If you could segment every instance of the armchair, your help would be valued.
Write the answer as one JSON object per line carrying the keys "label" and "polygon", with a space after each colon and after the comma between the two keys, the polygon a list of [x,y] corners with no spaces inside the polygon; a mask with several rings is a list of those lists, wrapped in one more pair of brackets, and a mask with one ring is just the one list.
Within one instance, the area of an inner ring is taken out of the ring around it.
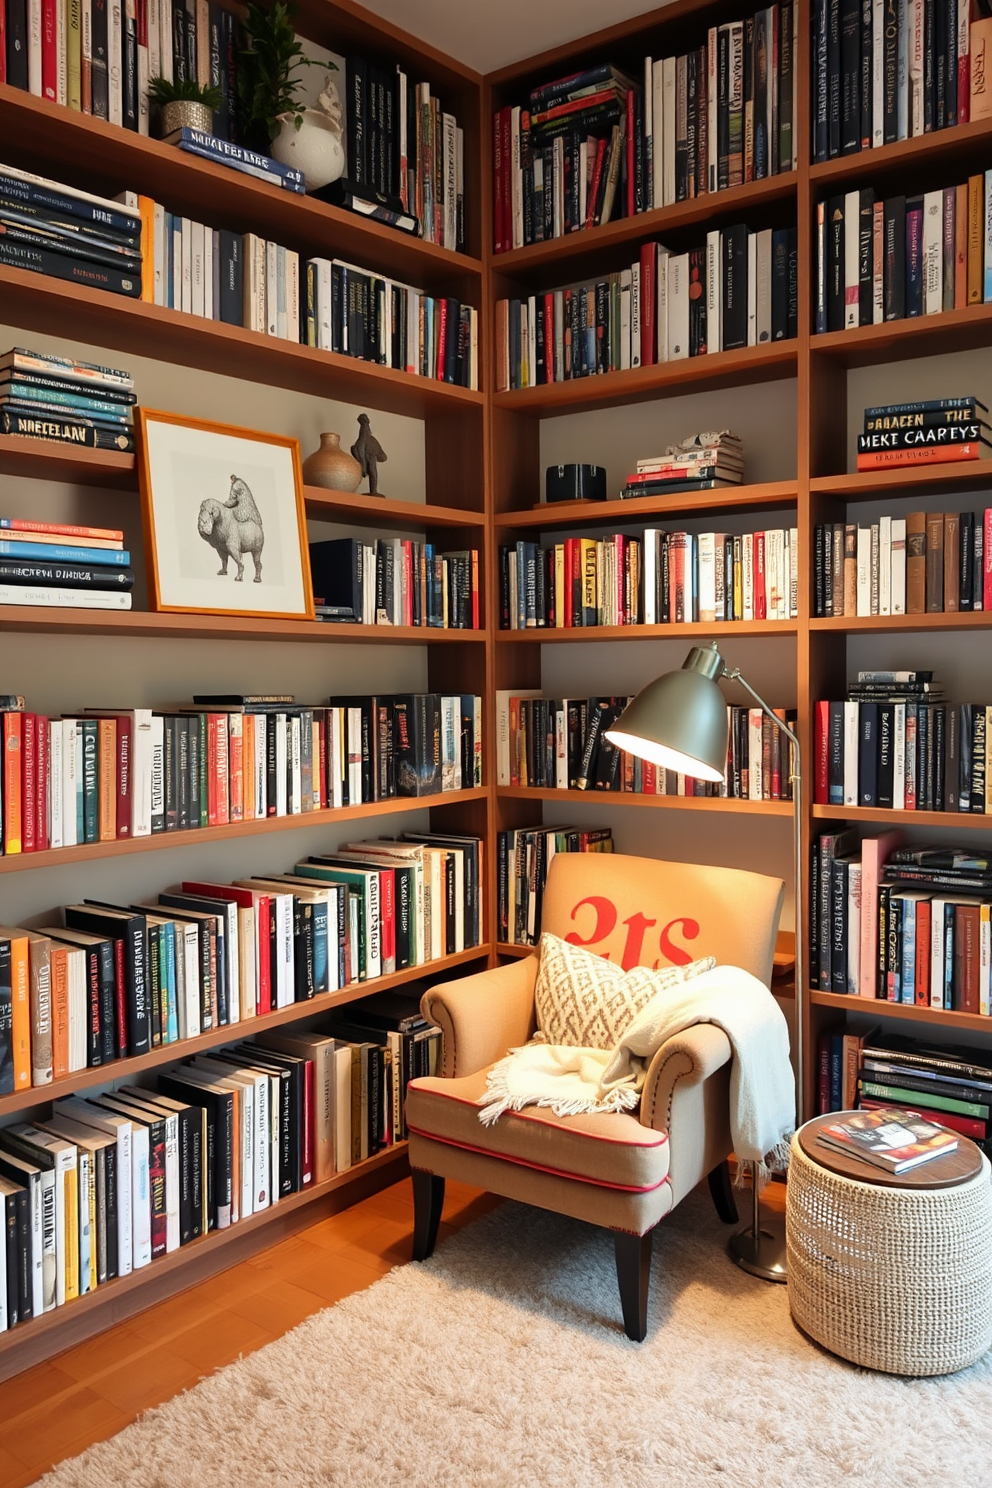
{"label": "armchair", "polygon": [[[414,1259],[425,1260],[434,1250],[447,1176],[498,1194],[584,1220],[612,1231],[625,1332],[636,1342],[645,1338],[652,1235],[656,1224],[706,1176],[720,1218],[731,1224],[738,1218],[728,1170],[730,1043],[721,1028],[707,1024],[694,1025],[666,1042],[650,1064],[638,1113],[558,1117],[543,1107],[505,1114],[489,1128],[477,1119],[489,1067],[535,1033],[536,954],[432,989],[422,999],[424,1015],[444,1030],[443,1075],[410,1082],[406,1106],[415,1202]],[[710,954],[769,983],[784,886],[781,880],[750,872],[619,855],[559,854],[551,863],[544,897],[543,928],[560,937],[585,946],[622,966],[680,964]]]}

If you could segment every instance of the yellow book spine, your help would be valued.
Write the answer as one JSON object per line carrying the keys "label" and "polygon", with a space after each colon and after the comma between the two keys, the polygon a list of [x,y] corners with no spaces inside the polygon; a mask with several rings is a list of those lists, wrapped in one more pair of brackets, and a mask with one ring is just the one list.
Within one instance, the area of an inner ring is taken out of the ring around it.
{"label": "yellow book spine", "polygon": [[67,103],[71,110],[82,111],[81,80],[82,0],[68,0],[67,55]]}
{"label": "yellow book spine", "polygon": [[555,628],[562,628],[566,625],[565,612],[566,608],[565,591],[565,551],[564,544],[556,544],[555,548],[554,569],[555,619]]}
{"label": "yellow book spine", "polygon": [[141,223],[140,245],[142,258],[141,277],[141,301],[149,303],[154,303],[155,264],[154,243],[155,239],[154,222],[155,204],[153,199],[139,194],[138,201]]}
{"label": "yellow book spine", "polygon": [[15,1091],[30,1088],[32,1081],[31,1048],[31,1029],[29,944],[27,936],[10,938],[11,985],[12,993],[12,1038]]}
{"label": "yellow book spine", "polygon": [[985,810],[986,814],[992,813],[992,780],[990,780],[989,772],[992,767],[992,740],[989,736],[989,731],[992,726],[992,706],[986,706],[985,737],[986,741],[985,746],[986,751],[985,758]]}
{"label": "yellow book spine", "polygon": [[582,538],[581,543],[581,568],[583,623],[587,624],[591,623],[588,617],[588,611],[595,617],[598,609],[597,578],[597,540]]}
{"label": "yellow book spine", "polygon": [[98,1284],[97,1261],[98,1257],[97,1216],[97,1182],[96,1178],[97,1156],[95,1152],[90,1154],[89,1187],[90,1266],[89,1290],[94,1291]]}
{"label": "yellow book spine", "polygon": [[98,723],[98,836],[100,841],[112,841],[116,839],[116,819],[117,799],[116,776],[116,720],[100,718]]}
{"label": "yellow book spine", "polygon": [[65,1301],[73,1300],[79,1296],[79,1220],[78,1177],[76,1168],[72,1167],[64,1171],[65,1221]]}

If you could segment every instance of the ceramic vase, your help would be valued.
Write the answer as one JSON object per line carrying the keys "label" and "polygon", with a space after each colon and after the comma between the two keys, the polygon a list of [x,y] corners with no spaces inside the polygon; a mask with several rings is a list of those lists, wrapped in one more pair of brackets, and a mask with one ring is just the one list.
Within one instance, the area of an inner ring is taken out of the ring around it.
{"label": "ceramic vase", "polygon": [[307,190],[312,192],[333,182],[343,174],[345,158],[339,127],[319,110],[309,108],[302,111],[300,128],[296,128],[296,116],[292,113],[279,116],[279,129],[270,146],[271,156],[284,165],[302,171]]}
{"label": "ceramic vase", "polygon": [[329,432],[320,434],[320,447],[303,462],[302,471],[305,484],[352,493],[356,491],[363,478],[361,464],[345,449],[341,448],[339,434]]}

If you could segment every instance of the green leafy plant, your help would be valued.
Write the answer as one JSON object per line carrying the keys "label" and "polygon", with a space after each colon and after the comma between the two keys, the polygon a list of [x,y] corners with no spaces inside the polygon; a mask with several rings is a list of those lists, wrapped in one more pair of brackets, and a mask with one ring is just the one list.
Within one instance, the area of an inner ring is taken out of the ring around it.
{"label": "green leafy plant", "polygon": [[293,27],[293,5],[286,0],[273,0],[267,7],[256,0],[249,0],[244,24],[250,47],[239,52],[237,75],[237,103],[242,136],[248,147],[265,152],[278,129],[280,116],[293,115],[296,130],[301,127],[304,105],[298,96],[304,79],[300,69],[315,65],[327,70],[337,70],[336,64],[307,57]]}
{"label": "green leafy plant", "polygon": [[159,77],[150,80],[148,86],[148,97],[151,102],[160,106],[176,102],[189,102],[202,104],[212,111],[218,111],[223,106],[223,96],[219,87],[212,85],[201,86],[195,79],[189,78],[176,82]]}

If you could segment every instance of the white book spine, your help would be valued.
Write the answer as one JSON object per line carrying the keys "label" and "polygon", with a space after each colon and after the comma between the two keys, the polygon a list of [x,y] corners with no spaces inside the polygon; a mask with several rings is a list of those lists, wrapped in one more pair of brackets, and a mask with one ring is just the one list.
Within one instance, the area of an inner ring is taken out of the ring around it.
{"label": "white book spine", "polygon": [[931,901],[930,952],[930,1007],[943,1008],[945,935],[944,916],[944,899],[935,896]]}
{"label": "white book spine", "polygon": [[521,144],[520,107],[514,107],[511,111],[511,167],[510,171],[511,197],[512,247],[517,248],[523,246],[523,180],[521,160]]}
{"label": "white book spine", "polygon": [[286,255],[286,339],[297,344],[300,338],[300,263],[299,256],[295,251],[287,250]]}
{"label": "white book spine", "polygon": [[677,60],[675,55],[664,59],[663,68],[663,139],[664,159],[663,174],[664,206],[672,205],[676,198],[676,178],[675,161],[676,139],[676,70]]}
{"label": "white book spine", "polygon": [[943,191],[929,191],[924,195],[923,234],[924,315],[941,314],[943,289],[942,274],[942,243]]}
{"label": "white book spine", "polygon": [[192,300],[191,309],[193,314],[200,317],[205,317],[205,230],[202,223],[192,222],[190,226],[191,248],[191,262]]}
{"label": "white book spine", "polygon": [[265,303],[263,331],[270,336],[278,336],[279,270],[279,245],[273,242],[266,241],[264,245],[264,265]]}
{"label": "white book spine", "polygon": [[653,62],[651,70],[651,85],[650,89],[653,137],[652,148],[652,203],[655,209],[662,207],[664,200],[664,61],[659,59]]}
{"label": "white book spine", "polygon": [[883,615],[891,614],[892,520],[890,516],[881,516],[879,520],[879,571],[878,614]]}
{"label": "white book spine", "polygon": [[748,799],[752,801],[762,801],[762,742],[763,712],[760,708],[749,708],[748,713]]}
{"label": "white book spine", "polygon": [[884,144],[884,46],[885,0],[872,0],[872,148],[878,148]]}
{"label": "white book spine", "polygon": [[698,586],[699,622],[715,622],[716,616],[715,533],[703,533],[698,536]]}
{"label": "white book spine", "polygon": [[856,615],[859,618],[871,616],[871,528],[859,527],[857,533],[857,604]]}
{"label": "white book spine", "polygon": [[905,810],[906,774],[906,704],[897,702],[894,706],[893,715],[893,810]]}
{"label": "white book spine", "polygon": [[846,193],[844,201],[844,286],[845,328],[856,328],[859,323],[859,192],[855,190]]}
{"label": "white book spine", "polygon": [[107,32],[108,98],[109,121],[120,126],[123,122],[122,72],[123,24],[122,13],[123,7],[122,0],[107,0]]}
{"label": "white book spine", "polygon": [[755,262],[755,344],[770,343],[772,334],[771,310],[772,256],[772,229],[765,229],[749,237],[749,278],[752,258]]}
{"label": "white book spine", "polygon": [[153,303],[159,306],[166,306],[167,266],[166,219],[165,208],[157,202],[154,207],[153,238],[154,277],[153,288]]}
{"label": "white book spine", "polygon": [[669,314],[668,318],[669,360],[687,359],[689,354],[689,254],[671,255],[668,261]]}
{"label": "white book spine", "polygon": [[196,923],[177,922],[176,930],[182,945],[177,944],[177,964],[182,954],[184,971],[185,1012],[180,1008],[180,1036],[183,1036],[181,1017],[185,1019],[185,1037],[196,1037],[203,1031],[199,991],[200,974],[199,967],[199,932]]}
{"label": "white book spine", "polygon": [[38,97],[42,96],[42,0],[27,0],[27,23],[28,91]]}
{"label": "white book spine", "polygon": [[[642,135],[644,150],[644,182],[645,210],[651,210],[654,205],[654,121],[653,98],[653,58],[645,57],[643,67],[643,118]],[[580,210],[580,220],[585,221],[585,213]]]}
{"label": "white book spine", "polygon": [[891,518],[891,527],[890,603],[892,614],[904,614],[906,610],[906,518]]}
{"label": "white book spine", "polygon": [[848,895],[847,908],[848,918],[847,991],[849,995],[858,995],[860,984],[861,917],[861,862],[853,861],[848,866]]}
{"label": "white book spine", "polygon": [[172,7],[170,0],[158,0],[160,75],[168,82],[173,82],[173,30]]}
{"label": "white book spine", "polygon": [[843,778],[843,805],[855,807],[858,803],[859,715],[859,703],[849,700],[844,703],[843,723],[844,727],[843,746],[844,771]]}
{"label": "white book spine", "polygon": [[192,314],[193,306],[193,252],[192,233],[193,223],[184,217],[181,222],[180,250],[181,258],[181,297],[180,308],[184,313]]}
{"label": "white book spine", "polygon": [[[631,269],[621,270],[620,293],[620,368],[625,371],[631,367]],[[551,355],[551,349],[547,349],[546,355]]]}
{"label": "white book spine", "polygon": [[657,359],[659,363],[667,361],[670,355],[669,340],[669,271],[670,251],[659,246],[656,267],[657,288],[656,321]]}

